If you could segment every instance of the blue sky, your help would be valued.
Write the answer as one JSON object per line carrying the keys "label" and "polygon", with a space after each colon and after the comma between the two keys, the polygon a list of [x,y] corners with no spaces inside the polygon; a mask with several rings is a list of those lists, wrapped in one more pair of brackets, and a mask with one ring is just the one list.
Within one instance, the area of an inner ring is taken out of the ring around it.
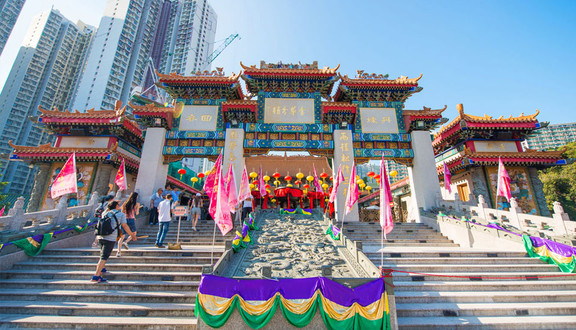
{"label": "blue sky", "polygon": [[[466,113],[477,115],[507,116],[533,113],[540,108],[539,120],[554,123],[576,122],[576,28],[576,1],[568,0],[540,1],[524,0],[488,1],[431,1],[427,0],[387,1],[341,1],[211,0],[212,4],[218,14],[218,27],[216,40],[222,40],[232,33],[239,33],[241,38],[233,42],[215,61],[213,66],[223,66],[227,74],[240,71],[239,61],[249,65],[259,64],[260,60],[307,63],[317,60],[320,66],[334,67],[340,63],[339,73],[354,76],[359,69],[369,73],[386,73],[395,78],[401,75],[413,77],[423,74],[420,84],[424,90],[410,98],[406,105],[406,109],[439,108],[449,105],[443,116],[453,119],[457,115],[456,104],[463,103]],[[10,63],[0,67],[0,85],[3,85],[32,16],[50,8],[52,4],[68,18],[74,21],[80,19],[97,27],[106,0],[28,0],[16,28],[0,59],[0,63]]]}

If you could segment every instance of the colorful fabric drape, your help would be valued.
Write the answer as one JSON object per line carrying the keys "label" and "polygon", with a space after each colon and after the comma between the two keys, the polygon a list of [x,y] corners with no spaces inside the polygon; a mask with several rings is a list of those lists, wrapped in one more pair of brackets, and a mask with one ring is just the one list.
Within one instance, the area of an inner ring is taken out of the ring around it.
{"label": "colorful fabric drape", "polygon": [[242,235],[242,240],[243,242],[248,244],[252,244],[252,241],[249,234],[250,228],[246,223],[243,224]]}
{"label": "colorful fabric drape", "polygon": [[280,209],[280,214],[298,214],[311,215],[311,209],[303,209],[299,207],[296,209]]}
{"label": "colorful fabric drape", "polygon": [[76,169],[75,152],[66,162],[54,180],[50,188],[51,198],[56,199],[57,197],[71,193],[78,193],[77,180],[77,173]]}
{"label": "colorful fabric drape", "polygon": [[125,162],[123,158],[120,166],[117,172],[117,174],[115,178],[115,184],[119,187],[119,191],[126,190],[127,190],[127,180],[125,168]]}
{"label": "colorful fabric drape", "polygon": [[386,169],[384,154],[382,157],[380,175],[381,175],[380,182],[380,192],[379,196],[380,202],[380,224],[382,228],[383,232],[384,238],[387,239],[386,235],[390,233],[393,229],[394,224],[392,212],[393,199]]}
{"label": "colorful fabric drape", "polygon": [[523,234],[523,239],[525,248],[530,257],[539,259],[548,263],[557,265],[563,273],[574,273],[576,268],[576,248],[563,244],[538,237],[531,237]]}
{"label": "colorful fabric drape", "polygon": [[349,188],[348,188],[346,200],[345,205],[345,215],[349,214],[350,213],[352,209],[354,204],[358,201],[359,197],[358,184],[357,186],[356,178],[356,174],[355,163],[353,162],[352,168],[352,172],[349,178]]}
{"label": "colorful fabric drape", "polygon": [[500,157],[499,159],[498,175],[497,190],[497,195],[495,196],[502,196],[506,198],[508,202],[510,202],[511,196],[511,191],[510,184],[511,180],[507,172],[501,159]]}
{"label": "colorful fabric drape", "polygon": [[352,289],[344,286],[324,277],[296,279],[287,279],[269,280],[265,279],[243,280],[233,279],[203,274],[197,296],[195,312],[208,326],[218,328],[225,325],[236,307],[247,325],[254,329],[265,327],[279,309],[289,323],[297,327],[303,327],[308,325],[318,310],[323,319],[325,326],[329,329],[390,329],[389,307],[383,279],[379,278]]}
{"label": "colorful fabric drape", "polygon": [[234,252],[236,252],[242,248],[246,247],[244,246],[242,238],[243,238],[241,233],[238,231],[236,231],[236,235],[234,239],[232,241],[232,248]]}
{"label": "colorful fabric drape", "polygon": [[452,175],[449,170],[448,167],[444,161],[444,182],[445,188],[450,194],[451,192],[451,179]]}
{"label": "colorful fabric drape", "polygon": [[244,222],[249,226],[249,228],[252,230],[260,230],[256,223],[255,222],[254,216],[252,212],[251,212],[248,217],[248,220]]}
{"label": "colorful fabric drape", "polygon": [[336,226],[332,224],[327,228],[326,233],[328,235],[330,235],[333,240],[340,240],[341,232],[341,230]]}
{"label": "colorful fabric drape", "polygon": [[52,238],[54,233],[48,233],[46,234],[33,236],[19,240],[13,242],[13,244],[24,250],[26,254],[33,257],[39,254],[46,246]]}

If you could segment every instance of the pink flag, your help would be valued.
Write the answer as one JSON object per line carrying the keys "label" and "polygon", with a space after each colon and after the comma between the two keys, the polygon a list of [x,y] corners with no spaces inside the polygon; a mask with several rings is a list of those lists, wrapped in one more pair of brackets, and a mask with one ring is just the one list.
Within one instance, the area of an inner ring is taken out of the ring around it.
{"label": "pink flag", "polygon": [[[217,197],[216,198],[213,218],[221,232],[223,236],[233,229],[233,224],[230,212],[230,208],[228,203],[228,199],[226,195],[226,188],[224,179],[222,173],[221,167],[217,174],[217,184],[215,194],[212,195]],[[210,207],[212,210],[212,200]]]}
{"label": "pink flag", "polygon": [[1,218],[4,214],[5,210],[5,206],[4,205],[0,211],[0,216]]}
{"label": "pink flag", "polygon": [[260,195],[263,199],[267,194],[267,192],[265,186],[265,182],[263,178],[262,169],[260,165],[259,175],[259,179],[258,183]]}
{"label": "pink flag", "polygon": [[239,192],[238,201],[241,202],[248,198],[252,196],[250,191],[248,175],[245,167],[244,167],[241,180]]}
{"label": "pink flag", "polygon": [[332,192],[331,192],[329,201],[330,203],[334,203],[337,197],[338,188],[340,183],[344,181],[344,179],[341,168],[341,165],[340,165],[336,176],[334,176],[334,180],[333,185]]}
{"label": "pink flag", "polygon": [[115,184],[119,187],[119,191],[126,190],[127,190],[127,183],[125,167],[124,159],[123,159],[119,168],[117,174],[115,178]]}
{"label": "pink flag", "polygon": [[444,185],[446,190],[450,193],[451,193],[451,179],[452,175],[449,170],[445,162],[444,163]]}
{"label": "pink flag", "polygon": [[386,239],[386,235],[392,231],[393,227],[392,205],[393,201],[389,182],[386,170],[384,155],[382,158],[380,176],[381,176],[380,183],[380,223],[383,230],[384,236]]}
{"label": "pink flag", "polygon": [[317,192],[322,192],[323,190],[323,189],[319,181],[315,167],[314,162],[313,165],[313,169],[314,185],[316,189]]}
{"label": "pink flag", "polygon": [[345,215],[349,214],[351,211],[353,206],[357,201],[359,199],[359,195],[358,186],[356,180],[356,176],[355,163],[353,163],[352,168],[352,172],[349,179],[349,186],[346,199],[345,208]]}
{"label": "pink flag", "polygon": [[236,211],[236,207],[238,203],[237,188],[236,186],[234,172],[232,163],[230,163],[229,169],[226,178],[226,184],[225,186],[227,190],[228,202],[228,204],[230,208],[230,212],[235,213]]}
{"label": "pink flag", "polygon": [[220,154],[216,161],[214,166],[206,177],[205,183],[204,186],[204,191],[206,192],[207,196],[211,198],[216,187],[216,181],[217,177],[216,173],[217,173],[221,166],[222,156],[222,154]]}
{"label": "pink flag", "polygon": [[509,203],[511,198],[511,193],[510,184],[511,180],[507,172],[501,159],[499,157],[498,178],[497,191],[497,195],[495,196],[502,196],[506,198]]}
{"label": "pink flag", "polygon": [[51,198],[54,199],[60,196],[71,193],[77,193],[77,177],[76,173],[75,152],[66,162],[52,184],[51,189]]}
{"label": "pink flag", "polygon": [[222,176],[222,170],[221,168],[222,158],[220,154],[213,168],[207,178],[204,188],[205,191],[209,197],[210,204],[209,205],[209,213],[215,220],[215,216],[217,209],[217,199],[220,185],[221,187],[223,183],[219,181]]}

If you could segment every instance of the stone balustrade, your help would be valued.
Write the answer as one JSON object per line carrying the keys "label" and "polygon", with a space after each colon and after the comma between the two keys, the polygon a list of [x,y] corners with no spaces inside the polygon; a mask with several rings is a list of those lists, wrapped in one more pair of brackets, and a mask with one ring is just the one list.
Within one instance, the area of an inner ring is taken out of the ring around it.
{"label": "stone balustrade", "polygon": [[0,217],[0,231],[3,233],[7,231],[18,233],[32,232],[41,229],[47,229],[58,226],[64,226],[71,221],[80,218],[87,218],[93,214],[98,205],[98,193],[94,191],[87,205],[67,207],[68,197],[62,197],[55,209],[42,211],[25,213],[24,207],[24,198],[20,196],[6,216]]}
{"label": "stone balustrade", "polygon": [[551,236],[576,235],[576,221],[571,221],[559,202],[554,202],[554,205],[552,217],[541,216],[523,213],[517,202],[516,198],[511,198],[509,210],[502,210],[489,208],[483,195],[479,195],[477,205],[472,205],[460,201],[457,193],[454,200],[447,200],[441,199],[439,203],[439,207],[450,213],[472,219],[476,218],[487,223],[492,222],[497,222],[501,224],[508,224],[517,228],[522,231],[531,232],[531,231],[544,232]]}

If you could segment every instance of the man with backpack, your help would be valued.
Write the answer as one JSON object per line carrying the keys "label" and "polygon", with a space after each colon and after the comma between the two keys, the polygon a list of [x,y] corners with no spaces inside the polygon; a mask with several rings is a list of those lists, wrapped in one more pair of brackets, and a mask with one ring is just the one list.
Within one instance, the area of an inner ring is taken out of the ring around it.
{"label": "man with backpack", "polygon": [[120,225],[130,235],[133,241],[137,240],[135,233],[131,231],[127,223],[125,215],[120,210],[120,205],[118,201],[113,201],[108,203],[106,211],[98,221],[95,232],[101,247],[100,259],[97,265],[96,271],[91,281],[95,283],[102,283],[108,281],[101,275],[107,272],[106,268],[104,267],[115,245],[116,241],[119,236],[119,231]]}

